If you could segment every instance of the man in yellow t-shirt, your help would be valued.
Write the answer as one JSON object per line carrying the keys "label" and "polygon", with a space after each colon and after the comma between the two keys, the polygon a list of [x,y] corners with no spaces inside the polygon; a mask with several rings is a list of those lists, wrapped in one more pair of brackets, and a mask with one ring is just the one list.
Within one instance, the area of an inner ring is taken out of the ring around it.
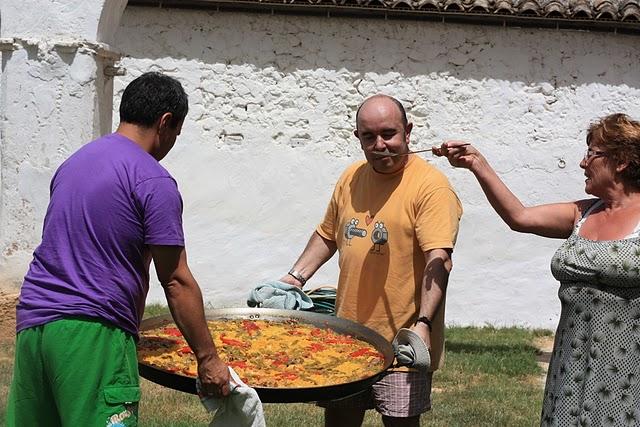
{"label": "man in yellow t-shirt", "polygon": [[364,101],[357,112],[355,134],[367,159],[351,166],[344,172],[336,185],[323,221],[316,229],[300,257],[282,281],[300,287],[338,250],[340,274],[337,291],[336,310],[338,316],[356,321],[375,330],[391,341],[400,328],[409,328],[423,339],[431,354],[431,368],[428,373],[408,369],[391,370],[369,390],[349,398],[325,403],[325,426],[361,426],[366,409],[375,409],[382,414],[384,426],[419,426],[420,415],[430,409],[431,380],[433,371],[443,362],[445,292],[452,263],[451,258],[462,210],[460,202],[444,175],[417,155],[389,156],[375,152],[407,154],[412,126],[400,101],[385,95],[376,95]]}

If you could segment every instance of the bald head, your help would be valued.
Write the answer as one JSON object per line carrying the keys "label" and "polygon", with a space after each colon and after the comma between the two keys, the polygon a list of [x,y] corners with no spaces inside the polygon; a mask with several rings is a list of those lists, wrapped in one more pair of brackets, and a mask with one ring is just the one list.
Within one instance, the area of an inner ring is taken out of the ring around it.
{"label": "bald head", "polygon": [[373,101],[384,99],[393,102],[397,108],[400,113],[401,118],[402,122],[404,128],[406,128],[408,121],[407,117],[406,112],[401,102],[394,98],[390,96],[382,94],[378,94],[370,97],[365,100],[359,107],[356,114],[356,129],[360,128],[359,127],[359,118],[361,110],[368,104]]}
{"label": "bald head", "polygon": [[408,156],[381,156],[379,152],[388,152],[400,154],[408,151],[409,139],[413,124],[408,123],[405,111],[400,102],[393,98],[385,95],[376,95],[365,100],[358,110],[356,118],[356,129],[353,134],[358,138],[366,158],[376,172],[383,173],[393,173],[403,168],[408,160]]}

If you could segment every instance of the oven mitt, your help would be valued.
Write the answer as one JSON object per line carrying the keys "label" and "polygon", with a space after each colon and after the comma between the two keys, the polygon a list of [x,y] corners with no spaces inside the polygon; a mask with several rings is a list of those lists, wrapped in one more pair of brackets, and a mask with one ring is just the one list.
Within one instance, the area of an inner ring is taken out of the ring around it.
{"label": "oven mitt", "polygon": [[233,369],[229,367],[230,377],[230,394],[224,398],[216,398],[212,396],[203,396],[200,392],[200,383],[198,378],[196,381],[196,387],[202,403],[208,412],[214,412],[213,419],[208,427],[226,427],[230,426],[239,427],[266,427],[262,404],[256,390],[246,385],[239,377]]}
{"label": "oven mitt", "polygon": [[416,333],[409,329],[405,328],[401,328],[393,339],[392,343],[398,366],[406,366],[423,371],[431,369],[431,359],[430,352],[425,343]]}
{"label": "oven mitt", "polygon": [[278,309],[297,310],[309,309],[313,307],[313,303],[310,297],[299,288],[279,281],[267,281],[257,285],[251,292],[247,300],[248,307],[257,307]]}

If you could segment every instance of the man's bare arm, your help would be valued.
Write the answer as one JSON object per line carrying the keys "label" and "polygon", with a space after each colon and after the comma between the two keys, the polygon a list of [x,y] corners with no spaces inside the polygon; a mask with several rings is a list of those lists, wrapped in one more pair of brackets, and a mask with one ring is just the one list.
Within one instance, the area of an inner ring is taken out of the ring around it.
{"label": "man's bare arm", "polygon": [[220,396],[225,396],[229,394],[229,372],[227,367],[219,358],[205,319],[202,295],[199,286],[188,267],[185,248],[177,246],[150,246],[158,278],[164,289],[168,304],[173,318],[195,355],[198,363],[198,373],[202,387],[205,392]]}
{"label": "man's bare arm", "polygon": [[[425,317],[432,321],[445,298],[449,275],[452,268],[451,249],[434,249],[424,252],[426,264],[423,276],[420,297],[420,308],[418,317]],[[419,322],[411,329],[423,339],[429,348],[431,347],[431,330],[425,323]]]}
{"label": "man's bare arm", "polygon": [[[333,256],[337,249],[336,241],[325,239],[316,232],[314,232],[308,242],[305,248],[300,256],[293,266],[292,270],[294,270],[307,280],[327,261]],[[288,274],[280,279],[280,281],[302,288],[304,284],[292,276]]]}

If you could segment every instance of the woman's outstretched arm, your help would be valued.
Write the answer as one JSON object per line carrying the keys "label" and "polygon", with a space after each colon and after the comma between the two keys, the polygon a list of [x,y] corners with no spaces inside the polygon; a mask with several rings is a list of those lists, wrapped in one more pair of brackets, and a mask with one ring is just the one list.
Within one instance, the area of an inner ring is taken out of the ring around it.
{"label": "woman's outstretched arm", "polygon": [[578,204],[574,202],[547,204],[530,207],[524,206],[521,202],[509,189],[499,177],[483,155],[470,144],[460,141],[447,141],[439,147],[433,147],[432,152],[438,156],[446,156],[452,166],[469,169],[475,176],[492,207],[510,228],[515,231],[534,234],[546,237],[559,238],[567,238],[571,233],[578,214]]}

